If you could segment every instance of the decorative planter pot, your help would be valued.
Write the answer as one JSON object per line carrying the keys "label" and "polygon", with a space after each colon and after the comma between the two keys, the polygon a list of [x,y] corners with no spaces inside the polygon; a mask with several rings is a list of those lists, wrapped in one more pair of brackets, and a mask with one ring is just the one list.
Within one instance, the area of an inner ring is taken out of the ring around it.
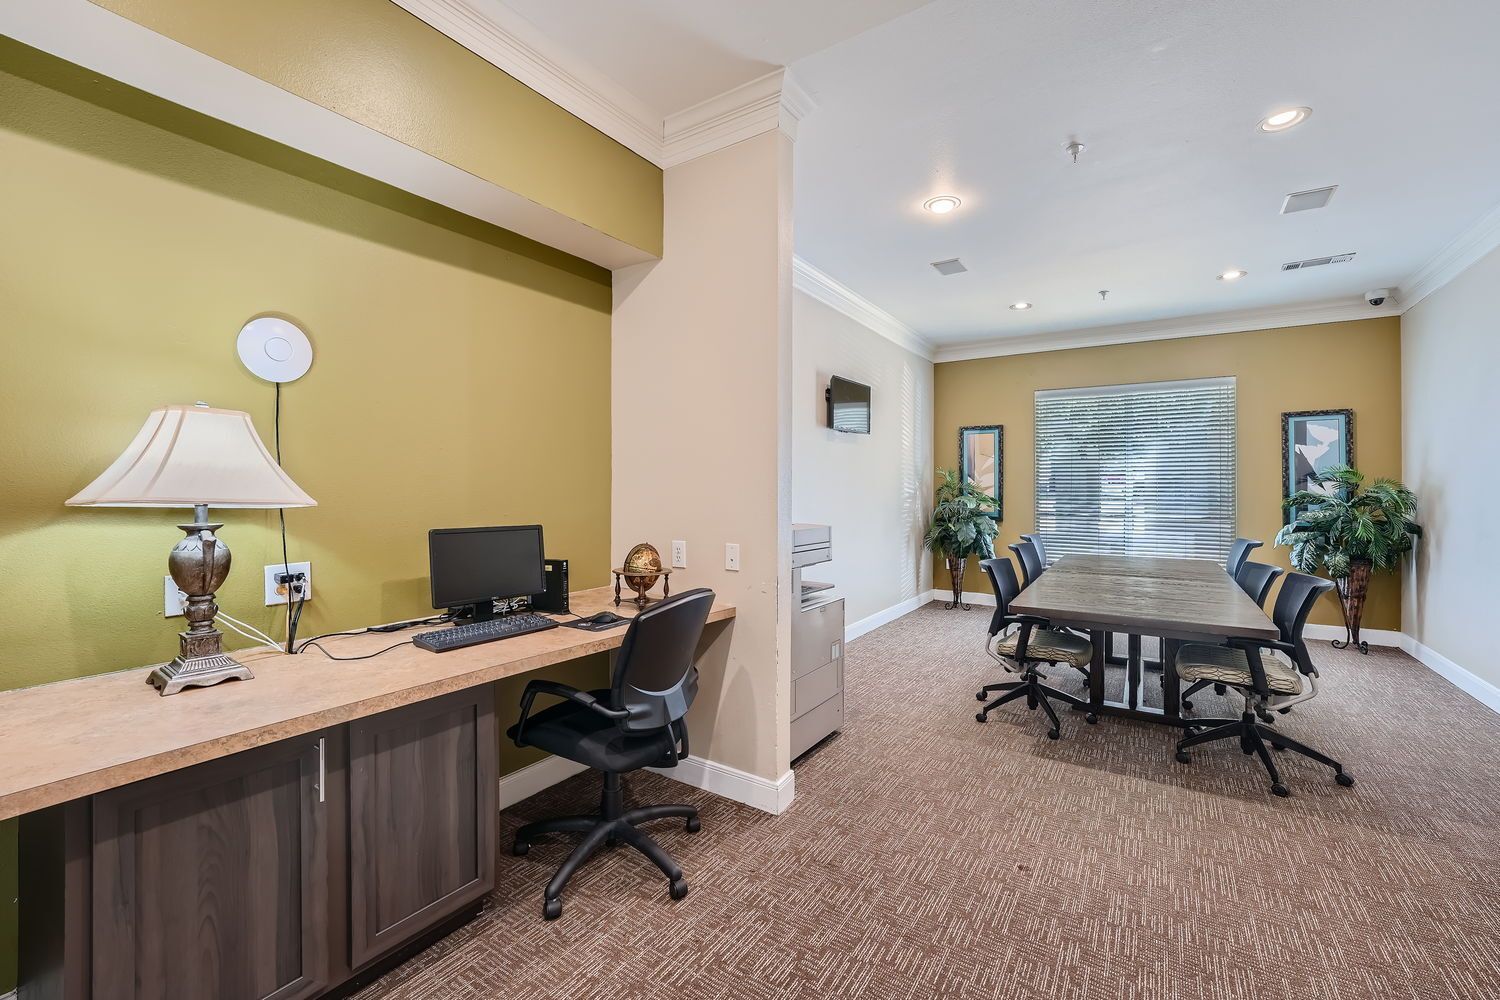
{"label": "decorative planter pot", "polygon": [[970,610],[972,606],[962,603],[962,585],[967,563],[967,559],[958,559],[950,556],[946,558],[946,565],[951,577],[952,595],[952,601],[944,604],[945,609],[953,609]]}
{"label": "decorative planter pot", "polygon": [[1368,643],[1360,639],[1360,631],[1363,609],[1367,595],[1372,565],[1369,560],[1353,560],[1350,565],[1350,572],[1348,576],[1335,581],[1347,632],[1346,640],[1333,640],[1332,645],[1336,648],[1354,647],[1364,654],[1368,654]]}

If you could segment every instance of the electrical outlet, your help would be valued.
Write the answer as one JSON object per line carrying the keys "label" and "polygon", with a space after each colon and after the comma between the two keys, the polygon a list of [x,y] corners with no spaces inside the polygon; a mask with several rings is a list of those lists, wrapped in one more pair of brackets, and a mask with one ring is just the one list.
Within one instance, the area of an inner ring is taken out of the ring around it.
{"label": "electrical outlet", "polygon": [[265,566],[265,606],[283,605],[288,603],[289,586],[280,582],[279,578],[289,571],[292,575],[303,574],[303,600],[311,600],[313,596],[310,562],[292,562],[287,564],[279,563]]}
{"label": "electrical outlet", "polygon": [[164,580],[164,617],[178,617],[183,616],[186,596],[178,587],[170,575],[165,575]]}
{"label": "electrical outlet", "polygon": [[737,543],[726,543],[725,548],[725,569],[729,571],[740,571],[740,545]]}
{"label": "electrical outlet", "polygon": [[687,568],[687,543],[683,540],[673,540],[671,550],[671,565],[673,569]]}

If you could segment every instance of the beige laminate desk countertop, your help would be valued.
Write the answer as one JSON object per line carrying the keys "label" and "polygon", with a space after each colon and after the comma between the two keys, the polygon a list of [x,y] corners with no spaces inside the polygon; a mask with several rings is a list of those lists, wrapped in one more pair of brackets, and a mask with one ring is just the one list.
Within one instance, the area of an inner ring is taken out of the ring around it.
{"label": "beige laminate desk countertop", "polygon": [[[408,645],[369,660],[335,661],[313,649],[293,657],[268,648],[234,652],[235,657],[250,667],[256,677],[162,697],[145,681],[149,668],[141,667],[0,693],[0,821],[153,776],[471,687],[620,646],[627,627],[601,632],[559,628],[437,654]],[[429,627],[335,638],[323,642],[338,656],[349,657],[380,650]],[[570,608],[584,617],[605,609],[630,617],[637,609],[628,600],[615,609],[611,587],[571,593]],[[707,621],[720,622],[735,618],[735,606],[716,598]]]}

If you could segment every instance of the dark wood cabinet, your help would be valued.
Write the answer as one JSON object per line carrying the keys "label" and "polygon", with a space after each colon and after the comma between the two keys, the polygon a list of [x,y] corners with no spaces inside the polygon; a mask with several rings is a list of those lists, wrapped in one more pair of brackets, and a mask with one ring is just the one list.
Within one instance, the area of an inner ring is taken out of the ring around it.
{"label": "dark wood cabinet", "polygon": [[301,737],[95,796],[93,811],[93,1000],[151,1000],[168,997],[213,997],[219,1000],[306,1000],[331,987],[328,950],[330,845],[323,780],[331,736]]}
{"label": "dark wood cabinet", "polygon": [[22,871],[21,1000],[311,1000],[388,964],[464,917],[494,885],[497,822],[497,744],[492,685],[487,684],[163,775],[22,817],[21,849],[29,864]]}
{"label": "dark wood cabinet", "polygon": [[349,961],[356,970],[479,900],[493,886],[497,830],[498,761],[492,686],[485,685],[350,723],[348,786],[349,816],[348,890],[350,902]]}

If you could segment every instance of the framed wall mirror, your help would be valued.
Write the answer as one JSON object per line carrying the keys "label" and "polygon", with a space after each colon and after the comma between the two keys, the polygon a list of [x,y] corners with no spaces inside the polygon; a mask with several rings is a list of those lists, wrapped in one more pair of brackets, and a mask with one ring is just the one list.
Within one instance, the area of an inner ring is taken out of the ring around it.
{"label": "framed wall mirror", "polygon": [[995,497],[1000,506],[990,514],[998,520],[1003,520],[1003,426],[999,425],[962,426],[959,431],[959,475],[961,482]]}

